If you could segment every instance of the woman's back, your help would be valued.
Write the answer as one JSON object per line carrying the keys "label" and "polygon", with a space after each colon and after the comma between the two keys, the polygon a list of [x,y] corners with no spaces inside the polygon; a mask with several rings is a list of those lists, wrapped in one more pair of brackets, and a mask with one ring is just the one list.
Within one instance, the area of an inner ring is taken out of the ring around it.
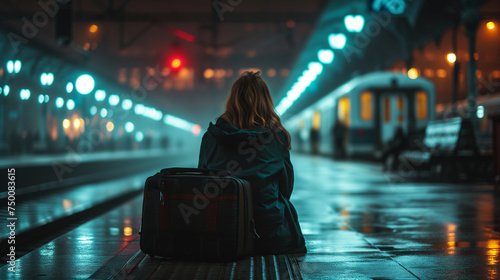
{"label": "woman's back", "polygon": [[246,72],[233,85],[226,107],[226,111],[217,121],[215,125],[211,123],[203,138],[200,151],[199,168],[222,169],[228,170],[234,175],[247,180],[252,183],[256,229],[261,238],[257,243],[257,252],[263,254],[296,253],[302,253],[306,251],[305,244],[298,221],[296,212],[289,200],[293,189],[293,168],[289,158],[290,136],[281,124],[279,117],[275,114],[268,88],[258,73]]}

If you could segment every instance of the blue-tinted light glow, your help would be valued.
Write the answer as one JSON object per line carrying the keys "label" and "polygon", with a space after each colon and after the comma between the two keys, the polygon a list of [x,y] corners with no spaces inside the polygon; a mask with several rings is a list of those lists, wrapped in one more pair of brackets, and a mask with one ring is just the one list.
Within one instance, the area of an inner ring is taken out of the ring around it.
{"label": "blue-tinted light glow", "polygon": [[187,131],[192,132],[194,124],[195,123],[191,123],[185,120],[172,115],[166,114],[163,120],[165,124],[173,126]]}
{"label": "blue-tinted light glow", "polygon": [[46,85],[47,83],[47,75],[46,73],[42,73],[40,77],[40,81],[42,85]]}
{"label": "blue-tinted light glow", "polygon": [[127,122],[125,125],[125,130],[127,133],[131,133],[134,129],[135,127],[133,123],[131,122]]}
{"label": "blue-tinted light glow", "polygon": [[23,100],[28,100],[30,97],[31,93],[29,89],[21,89],[20,92],[20,99]]}
{"label": "blue-tinted light glow", "polygon": [[118,95],[112,95],[110,96],[108,101],[111,106],[115,106],[119,103],[120,99]]}
{"label": "blue-tinted light glow", "polygon": [[44,97],[43,94],[40,94],[38,98],[38,101],[41,105],[44,101]]}
{"label": "blue-tinted light glow", "polygon": [[90,113],[93,117],[97,112],[97,107],[96,106],[92,106],[90,109]]}
{"label": "blue-tinted light glow", "polygon": [[108,115],[108,113],[107,109],[103,108],[100,110],[100,115],[103,119],[104,118]]}
{"label": "blue-tinted light glow", "polygon": [[162,119],[163,115],[164,114],[160,111],[152,107],[149,107],[142,104],[138,104],[134,106],[134,111],[137,115],[141,115],[148,118],[158,121]]}
{"label": "blue-tinted light glow", "polygon": [[142,132],[138,131],[135,135],[135,138],[137,142],[142,142],[144,138],[144,134]]}
{"label": "blue-tinted light glow", "polygon": [[46,85],[50,86],[50,84],[51,86],[54,80],[54,76],[53,73],[47,73],[46,76],[47,74],[46,79]]}
{"label": "blue-tinted light glow", "polygon": [[318,58],[321,63],[326,64],[331,64],[333,61],[334,57],[334,53],[332,50],[326,49],[322,49],[318,51]]}
{"label": "blue-tinted light glow", "polygon": [[4,96],[8,96],[10,92],[10,88],[9,85],[5,85],[3,89]]}
{"label": "blue-tinted light glow", "polygon": [[83,95],[89,94],[94,88],[95,84],[93,77],[87,74],[83,74],[77,78],[75,85],[78,92]]}
{"label": "blue-tinted light glow", "polygon": [[72,110],[75,108],[75,103],[72,99],[68,99],[66,103],[66,105],[67,109],[71,111]]}
{"label": "blue-tinted light glow", "polygon": [[9,60],[6,65],[7,71],[10,75],[11,74],[14,72],[14,62],[11,60]]}
{"label": "blue-tinted light glow", "polygon": [[73,91],[74,87],[73,83],[69,82],[68,82],[66,86],[66,89],[67,93],[71,93]]}
{"label": "blue-tinted light glow", "polygon": [[136,106],[135,104],[134,110],[135,114],[140,115],[142,115],[143,114],[145,110],[145,106],[142,104],[137,104]]}
{"label": "blue-tinted light glow", "polygon": [[95,95],[95,100],[98,101],[103,101],[106,97],[106,92],[104,90],[98,89],[100,90],[96,90]]}
{"label": "blue-tinted light glow", "polygon": [[20,60],[16,60],[15,62],[14,60],[14,73],[19,73],[22,67],[22,64]]}
{"label": "blue-tinted light glow", "polygon": [[317,62],[310,62],[308,65],[308,69],[312,71],[316,76],[320,74],[323,70],[323,65],[321,63]]}
{"label": "blue-tinted light glow", "polygon": [[361,15],[346,15],[344,19],[344,23],[347,30],[347,31],[352,32],[361,32],[362,28],[363,29],[365,21],[364,17]]}
{"label": "blue-tinted light glow", "polygon": [[64,99],[60,97],[57,97],[55,101],[55,104],[57,108],[62,108],[64,105]]}
{"label": "blue-tinted light glow", "polygon": [[346,37],[343,33],[335,34],[333,33],[328,36],[328,41],[331,48],[336,49],[342,49],[345,47],[346,41]]}
{"label": "blue-tinted light glow", "polygon": [[47,103],[48,103],[50,99],[49,95],[45,95],[44,98],[44,102]]}
{"label": "blue-tinted light glow", "polygon": [[129,99],[124,99],[122,102],[122,108],[125,110],[129,110],[131,109],[133,104],[131,100]]}
{"label": "blue-tinted light glow", "polygon": [[481,119],[483,118],[485,114],[484,110],[484,106],[481,105],[477,107],[477,109],[476,114],[477,118]]}

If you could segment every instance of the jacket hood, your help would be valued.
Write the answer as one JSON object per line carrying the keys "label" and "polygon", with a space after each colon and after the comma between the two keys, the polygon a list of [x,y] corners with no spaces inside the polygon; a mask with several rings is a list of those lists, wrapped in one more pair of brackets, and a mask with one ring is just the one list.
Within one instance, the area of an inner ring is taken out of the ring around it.
{"label": "jacket hood", "polygon": [[222,144],[227,145],[237,145],[243,141],[247,140],[251,138],[268,138],[264,136],[267,136],[272,132],[269,128],[259,128],[251,130],[247,130],[241,129],[229,123],[222,118],[217,118],[216,124],[210,123],[209,127],[207,131]]}

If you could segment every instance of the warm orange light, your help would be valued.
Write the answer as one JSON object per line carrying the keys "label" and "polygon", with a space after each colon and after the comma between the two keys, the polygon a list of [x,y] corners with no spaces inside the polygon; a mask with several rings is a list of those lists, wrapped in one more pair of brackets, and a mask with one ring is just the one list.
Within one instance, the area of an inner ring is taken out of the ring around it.
{"label": "warm orange light", "polygon": [[177,59],[173,59],[171,63],[172,68],[178,68],[180,67],[182,63],[180,59],[176,58]]}
{"label": "warm orange light", "polygon": [[270,77],[275,77],[276,75],[276,70],[272,68],[270,68],[269,70],[268,68],[267,75]]}
{"label": "warm orange light", "polygon": [[132,228],[130,227],[124,227],[124,234],[125,236],[129,236],[132,235]]}
{"label": "warm orange light", "polygon": [[106,124],[106,128],[109,132],[113,131],[114,128],[114,124],[111,122],[109,122]]}
{"label": "warm orange light", "polygon": [[70,121],[68,119],[64,119],[62,125],[63,123],[63,127],[66,129],[69,128],[70,124]]}
{"label": "warm orange light", "polygon": [[80,119],[75,119],[73,123],[74,127],[78,129],[79,128],[81,124]]}
{"label": "warm orange light", "polygon": [[448,62],[451,63],[455,63],[456,59],[456,55],[453,53],[448,53],[446,57]]}
{"label": "warm orange light", "polygon": [[493,22],[490,22],[486,23],[486,25],[487,29],[491,30],[495,28],[495,23]]}
{"label": "warm orange light", "polygon": [[71,200],[65,199],[63,199],[63,206],[65,210],[69,210],[72,206],[72,204]]}
{"label": "warm orange light", "polygon": [[204,72],[204,78],[209,79],[215,76],[213,75],[215,74],[213,69],[208,68],[208,70],[207,68]]}
{"label": "warm orange light", "polygon": [[436,72],[437,76],[440,78],[444,78],[448,75],[447,74],[446,70],[442,69],[438,69]]}
{"label": "warm orange light", "polygon": [[410,68],[408,71],[408,77],[411,79],[416,79],[419,75],[418,70],[415,68]]}
{"label": "warm orange light", "polygon": [[91,25],[89,29],[90,32],[93,33],[97,32],[98,30],[98,26],[94,24],[95,25]]}

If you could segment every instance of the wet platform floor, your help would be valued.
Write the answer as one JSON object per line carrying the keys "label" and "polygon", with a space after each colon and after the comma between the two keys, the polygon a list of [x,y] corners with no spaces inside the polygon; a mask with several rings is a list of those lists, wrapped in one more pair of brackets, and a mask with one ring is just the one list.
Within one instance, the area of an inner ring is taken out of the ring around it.
{"label": "wet platform floor", "polygon": [[145,256],[138,249],[138,237],[142,201],[140,197],[48,243],[18,260],[15,274],[7,271],[7,266],[0,267],[0,278],[5,279],[133,279],[353,279],[498,279],[500,266],[500,205],[491,186],[478,184],[458,185],[453,184],[416,182],[397,174],[383,174],[379,166],[369,163],[339,162],[325,158],[292,154],[295,171],[295,188],[291,199],[297,210],[309,252],[303,256],[256,256],[233,263],[195,263],[179,262]]}

